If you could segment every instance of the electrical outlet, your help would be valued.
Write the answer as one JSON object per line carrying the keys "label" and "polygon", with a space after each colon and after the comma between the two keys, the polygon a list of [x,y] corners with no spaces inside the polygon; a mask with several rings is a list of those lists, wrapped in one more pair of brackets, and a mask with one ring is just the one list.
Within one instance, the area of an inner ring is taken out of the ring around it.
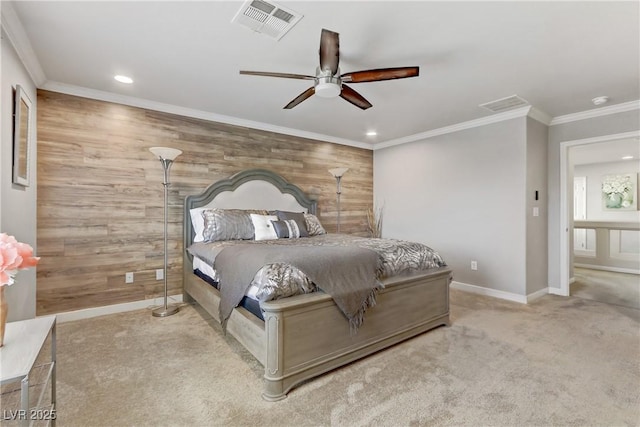
{"label": "electrical outlet", "polygon": [[132,272],[127,272],[125,275],[125,283],[133,283],[134,281],[134,273]]}
{"label": "electrical outlet", "polygon": [[156,280],[163,280],[164,278],[164,270],[162,269],[156,269]]}
{"label": "electrical outlet", "polygon": [[478,266],[477,261],[473,260],[475,261],[471,261],[471,270],[477,270],[478,268]]}

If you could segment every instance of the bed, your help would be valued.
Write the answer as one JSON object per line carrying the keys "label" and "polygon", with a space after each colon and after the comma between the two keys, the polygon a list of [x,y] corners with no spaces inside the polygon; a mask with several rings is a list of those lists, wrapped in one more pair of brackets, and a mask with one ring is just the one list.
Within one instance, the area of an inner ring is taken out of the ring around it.
{"label": "bed", "polygon": [[[283,399],[294,386],[304,381],[344,365],[439,326],[449,325],[449,286],[452,276],[451,270],[444,265],[425,270],[384,278],[375,295],[376,304],[366,308],[362,322],[355,330],[331,296],[323,292],[312,292],[258,303],[261,316],[242,304],[234,308],[225,323],[226,331],[244,346],[264,367],[263,399],[273,401]],[[195,263],[203,261],[185,249],[195,246],[197,224],[193,223],[204,208],[303,212],[316,215],[317,202],[305,194],[302,190],[271,171],[260,169],[245,170],[211,185],[203,193],[186,197],[184,211],[184,300],[198,304],[220,322],[221,292],[193,271]]]}

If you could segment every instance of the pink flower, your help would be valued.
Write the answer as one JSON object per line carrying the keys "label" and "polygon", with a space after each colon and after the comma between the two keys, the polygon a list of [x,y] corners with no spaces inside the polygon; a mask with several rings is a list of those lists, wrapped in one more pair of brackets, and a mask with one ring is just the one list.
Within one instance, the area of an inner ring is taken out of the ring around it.
{"label": "pink flower", "polygon": [[40,258],[33,256],[33,248],[27,244],[18,242],[14,236],[10,236],[5,233],[0,233],[0,286],[10,285],[14,283],[14,277],[19,270],[26,269],[30,267],[36,266]]}

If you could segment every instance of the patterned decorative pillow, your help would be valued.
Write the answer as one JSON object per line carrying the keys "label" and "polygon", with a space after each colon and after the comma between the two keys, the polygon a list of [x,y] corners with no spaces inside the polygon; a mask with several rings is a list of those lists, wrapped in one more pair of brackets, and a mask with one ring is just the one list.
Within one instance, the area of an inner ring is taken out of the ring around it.
{"label": "patterned decorative pillow", "polygon": [[310,236],[314,236],[326,234],[326,232],[324,228],[317,217],[312,214],[304,213],[304,217],[309,235]]}
{"label": "patterned decorative pillow", "polygon": [[299,230],[299,237],[308,237],[309,235],[307,228],[307,225],[305,220],[304,213],[300,212],[292,212],[276,210],[276,214],[279,220],[292,220],[296,222]]}
{"label": "patterned decorative pillow", "polygon": [[224,240],[243,240],[254,239],[255,232],[251,219],[250,214],[254,213],[259,214],[266,214],[266,210],[251,210],[211,208],[202,211],[202,215],[204,222],[203,238],[205,242],[210,242]]}
{"label": "patterned decorative pillow", "polygon": [[[298,224],[295,220],[280,220],[278,221],[272,221],[272,223],[278,238],[298,238],[302,237],[300,228]],[[306,229],[303,230],[306,232]]]}

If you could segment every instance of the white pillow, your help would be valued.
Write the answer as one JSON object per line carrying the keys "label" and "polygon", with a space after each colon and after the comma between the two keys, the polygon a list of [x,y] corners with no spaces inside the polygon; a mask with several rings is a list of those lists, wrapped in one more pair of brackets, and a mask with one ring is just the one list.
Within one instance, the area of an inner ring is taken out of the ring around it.
{"label": "white pillow", "polygon": [[192,242],[200,242],[204,241],[203,233],[204,229],[204,219],[201,212],[209,208],[194,208],[190,209],[190,213],[193,230],[195,231],[195,236]]}
{"label": "white pillow", "polygon": [[272,221],[276,221],[278,220],[277,216],[273,215],[266,215],[250,214],[251,218],[255,231],[255,241],[264,240],[272,240],[278,238],[275,230],[271,222]]}

